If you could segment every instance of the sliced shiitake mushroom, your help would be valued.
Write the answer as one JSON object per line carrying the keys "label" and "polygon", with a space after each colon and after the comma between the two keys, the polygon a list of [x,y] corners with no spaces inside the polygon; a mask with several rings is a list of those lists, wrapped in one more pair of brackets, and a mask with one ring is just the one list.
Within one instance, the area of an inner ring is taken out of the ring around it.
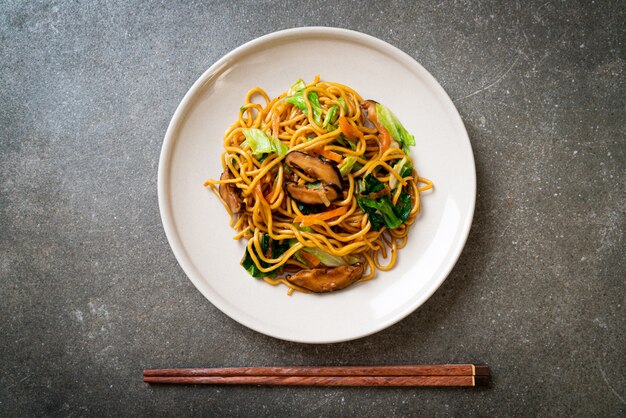
{"label": "sliced shiitake mushroom", "polygon": [[[240,213],[243,208],[241,199],[237,187],[232,183],[219,184],[219,191],[220,195],[228,205],[233,213]],[[220,180],[228,180],[234,178],[228,169],[221,174]]]}
{"label": "sliced shiitake mushroom", "polygon": [[320,293],[329,292],[342,289],[352,284],[361,278],[365,270],[364,263],[357,263],[350,266],[327,267],[302,270],[291,276],[287,276],[287,280],[291,283],[316,293]]}
{"label": "sliced shiitake mushroom", "polygon": [[335,164],[321,160],[323,159],[298,151],[292,151],[285,156],[285,161],[288,166],[297,168],[309,176],[326,184],[335,185],[340,191],[342,187],[341,180],[341,176]]}
{"label": "sliced shiitake mushroom", "polygon": [[361,116],[363,125],[368,128],[373,128],[375,127],[374,123],[376,123],[376,102],[372,100],[365,100],[360,105],[362,109]]}
{"label": "sliced shiitake mushroom", "polygon": [[285,187],[288,193],[292,198],[302,203],[311,205],[322,204],[327,206],[332,202],[340,198],[341,196],[341,192],[339,188],[332,184],[325,184],[318,188],[312,188],[305,185],[298,185],[293,182],[288,182]]}

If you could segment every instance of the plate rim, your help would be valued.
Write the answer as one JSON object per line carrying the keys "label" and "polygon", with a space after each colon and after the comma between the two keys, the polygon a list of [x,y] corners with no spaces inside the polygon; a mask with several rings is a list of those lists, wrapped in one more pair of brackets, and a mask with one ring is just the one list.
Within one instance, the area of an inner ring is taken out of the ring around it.
{"label": "plate rim", "polygon": [[[157,185],[159,212],[168,243],[179,265],[189,279],[207,300],[227,316],[244,326],[258,332],[281,340],[309,344],[324,344],[337,343],[354,340],[374,334],[395,324],[417,310],[421,306],[438,290],[447,278],[458,261],[467,241],[473,220],[475,210],[477,190],[476,168],[472,144],[460,114],[453,101],[441,85],[418,61],[394,45],[368,34],[344,28],[317,26],[291,28],[269,33],[246,42],[225,54],[200,75],[187,92],[177,107],[168,126],[160,152],[157,179]],[[239,309],[232,310],[228,304],[222,304],[219,295],[214,295],[212,291],[200,285],[201,280],[193,272],[192,263],[184,249],[175,227],[175,223],[170,204],[166,197],[168,189],[167,178],[171,170],[171,165],[167,163],[172,157],[177,131],[183,121],[190,104],[199,91],[221,67],[236,59],[239,55],[256,46],[282,38],[314,37],[316,36],[339,37],[373,47],[396,58],[400,58],[418,71],[420,75],[426,78],[430,87],[436,89],[441,98],[447,113],[454,115],[456,128],[465,136],[463,143],[467,145],[471,162],[471,203],[466,217],[460,228],[460,238],[451,250],[452,255],[440,275],[430,288],[402,311],[379,323],[366,332],[348,335],[343,338],[291,338],[247,322],[237,314]]]}

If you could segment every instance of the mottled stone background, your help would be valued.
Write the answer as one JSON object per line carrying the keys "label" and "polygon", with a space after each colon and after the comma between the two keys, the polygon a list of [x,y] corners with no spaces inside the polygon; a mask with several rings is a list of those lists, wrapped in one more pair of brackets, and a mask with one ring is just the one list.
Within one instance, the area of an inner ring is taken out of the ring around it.
{"label": "mottled stone background", "polygon": [[[0,13],[0,415],[63,416],[162,415],[445,416],[513,415],[522,416],[624,416],[626,411],[625,288],[626,119],[624,2],[618,1],[532,1],[354,2],[301,0],[290,2],[110,2],[2,1]],[[276,30],[305,25],[338,26],[365,32],[395,45],[416,59],[440,81],[462,114],[474,148],[478,178],[478,202],[473,227],[462,257],[441,289],[415,313],[385,331],[356,341],[333,345],[303,345],[276,340],[245,328],[218,311],[195,289],[179,267],[167,243],[159,217],[156,186],[158,155],[168,122],[185,92],[201,73],[225,53],[251,39]],[[491,387],[481,390],[364,388],[152,387],[141,382],[142,368],[187,365],[393,364],[467,361],[490,363],[494,375]]]}

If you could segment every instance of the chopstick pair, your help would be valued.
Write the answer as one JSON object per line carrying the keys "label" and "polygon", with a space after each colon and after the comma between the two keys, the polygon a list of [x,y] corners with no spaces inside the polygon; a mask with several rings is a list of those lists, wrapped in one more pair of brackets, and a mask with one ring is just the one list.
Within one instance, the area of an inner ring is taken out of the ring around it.
{"label": "chopstick pair", "polygon": [[316,386],[414,386],[463,387],[486,386],[489,382],[489,370],[488,365],[458,364],[441,365],[366,366],[349,366],[327,367],[306,366],[284,367],[201,368],[150,369],[144,370],[144,382],[151,383],[182,384],[220,384],[265,385]]}

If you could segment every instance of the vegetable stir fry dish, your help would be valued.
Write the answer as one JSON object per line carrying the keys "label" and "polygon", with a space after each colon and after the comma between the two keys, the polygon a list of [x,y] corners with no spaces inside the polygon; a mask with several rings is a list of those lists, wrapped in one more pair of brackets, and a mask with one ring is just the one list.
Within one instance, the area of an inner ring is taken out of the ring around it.
{"label": "vegetable stir fry dish", "polygon": [[414,138],[387,107],[372,100],[364,100],[356,91],[342,84],[322,81],[317,77],[309,85],[299,79],[288,91],[272,99],[260,88],[253,88],[247,94],[236,121],[225,133],[220,180],[210,179],[204,184],[215,192],[231,215],[236,238],[248,241],[241,265],[251,275],[274,285],[283,284],[289,287],[289,295],[295,290],[318,293],[339,290],[358,282],[372,279],[378,270],[389,270],[395,265],[399,250],[406,245],[410,227],[415,221],[420,209],[420,193],[432,188],[432,182],[419,176],[409,154],[409,147],[415,144]]}

